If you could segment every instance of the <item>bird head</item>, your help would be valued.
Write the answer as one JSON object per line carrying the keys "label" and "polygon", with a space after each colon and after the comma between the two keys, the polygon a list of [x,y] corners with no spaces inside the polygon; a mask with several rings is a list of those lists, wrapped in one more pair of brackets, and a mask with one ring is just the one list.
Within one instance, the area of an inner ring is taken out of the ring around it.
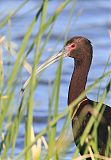
{"label": "bird head", "polygon": [[82,59],[86,56],[91,56],[92,54],[92,47],[91,42],[87,39],[83,37],[79,36],[75,36],[77,37],[74,37],[67,41],[65,47],[64,45],[65,55],[66,56],[73,58],[77,60],[81,60]]}

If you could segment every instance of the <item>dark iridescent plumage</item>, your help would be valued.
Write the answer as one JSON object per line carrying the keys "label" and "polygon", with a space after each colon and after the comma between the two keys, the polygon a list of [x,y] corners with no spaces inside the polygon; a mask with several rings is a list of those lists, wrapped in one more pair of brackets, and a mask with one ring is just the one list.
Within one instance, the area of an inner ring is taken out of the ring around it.
{"label": "dark iridescent plumage", "polygon": [[[68,54],[66,55],[72,58],[74,58],[74,67],[72,76],[69,88],[68,97],[68,104],[69,104],[77,98],[85,89],[87,78],[91,63],[93,54],[93,51],[91,43],[89,40],[83,37],[77,36],[79,37],[74,37],[67,42],[65,48]],[[79,108],[74,116],[72,120],[72,124],[74,139],[76,144],[79,148],[80,149],[80,153],[83,154],[87,145],[87,143],[82,146],[80,146],[79,141],[80,138],[83,133],[86,126],[89,120],[92,115],[96,118],[98,118],[99,115],[95,115],[96,113],[96,107],[98,103],[91,100],[90,100],[85,96],[79,105]],[[105,150],[107,142],[108,136],[108,126],[110,126],[111,128],[111,108],[108,106],[103,104],[101,108],[101,109],[103,112],[103,114],[98,127],[97,128],[98,149],[98,150],[101,155],[105,155]],[[93,131],[94,125],[93,125],[90,131],[89,136],[91,138],[90,136]]]}

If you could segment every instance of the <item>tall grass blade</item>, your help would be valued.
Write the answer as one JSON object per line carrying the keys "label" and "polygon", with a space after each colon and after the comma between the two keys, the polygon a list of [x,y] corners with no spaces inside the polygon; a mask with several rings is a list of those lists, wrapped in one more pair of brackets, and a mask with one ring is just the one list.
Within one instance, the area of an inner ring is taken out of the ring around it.
{"label": "tall grass blade", "polygon": [[19,12],[19,10],[20,10],[24,7],[25,3],[26,5],[29,0],[26,0],[22,3],[21,4],[17,9],[14,10],[16,11],[14,11],[4,18],[3,21],[0,22],[0,29],[2,29],[14,15],[17,15],[15,14]]}

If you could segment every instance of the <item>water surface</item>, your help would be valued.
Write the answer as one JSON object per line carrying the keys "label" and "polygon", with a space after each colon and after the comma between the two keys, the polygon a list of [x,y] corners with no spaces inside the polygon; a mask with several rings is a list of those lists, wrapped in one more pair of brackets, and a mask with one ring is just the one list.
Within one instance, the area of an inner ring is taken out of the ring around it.
{"label": "water surface", "polygon": [[[84,2],[81,0],[77,0],[73,15],[68,34],[68,39],[76,35],[84,36],[91,40],[94,49],[93,60],[88,78],[87,85],[90,85],[96,79],[101,76],[104,70],[105,65],[111,52],[111,40],[109,36],[109,30],[111,30],[111,0],[99,0],[95,1],[91,0],[84,0]],[[48,102],[51,91],[52,85],[54,81],[57,64],[56,63],[44,71],[41,76],[37,90],[35,92],[35,101],[33,117],[34,117],[34,129],[36,133],[40,132],[46,125],[48,114]],[[19,49],[21,44],[21,40],[22,40],[27,29],[36,12],[33,8],[36,6],[40,7],[41,1],[32,0],[14,17],[12,18],[11,25],[11,34],[12,40],[17,44]],[[65,27],[68,23],[70,15],[70,9],[72,4],[69,4],[60,15],[57,20],[55,24],[51,38],[47,45],[47,46],[41,60],[41,64],[48,57],[53,54],[59,51],[63,46],[65,31]],[[67,96],[70,79],[72,73],[73,65],[73,60],[69,58],[65,58],[63,62],[62,76],[61,81],[59,107],[59,112],[63,111],[67,105]],[[22,1],[21,0],[17,1],[13,0],[0,0],[0,9],[2,16],[6,15],[7,13],[11,11],[18,6],[19,6]],[[23,146],[24,140],[24,119],[20,126],[18,138],[15,153],[16,156],[20,152]],[[47,19],[49,18],[60,4],[63,1],[51,1],[49,2]],[[22,86],[22,84],[28,77],[29,75],[24,69],[23,71],[22,83],[19,83],[17,87],[17,95],[18,97],[18,92]],[[69,150],[68,150],[66,158],[60,158],[63,159],[70,160],[73,154],[74,150],[74,144],[72,139],[72,144]],[[94,88],[88,95],[89,99],[97,100],[97,96],[98,90]],[[64,118],[57,124],[57,135],[58,135],[64,122]],[[106,98],[105,103],[111,106],[111,91]],[[38,22],[29,41],[31,43],[37,31],[37,27],[39,24]],[[3,28],[5,29],[0,30],[0,35],[4,35],[7,37],[8,33],[7,32],[7,27]],[[100,93],[102,93],[106,85],[107,79],[102,82]],[[28,62],[32,63],[33,59],[33,52],[28,58]],[[111,59],[110,61],[107,70],[111,69]],[[7,59],[8,58],[4,57],[4,62],[7,66]],[[12,58],[11,62],[13,67],[14,58]],[[46,33],[43,37],[43,42],[47,35]],[[58,37],[60,37],[60,41],[58,43],[57,42]],[[78,15],[79,14],[78,18],[74,18]],[[57,44],[59,44],[55,47],[56,42]],[[21,82],[21,76],[19,81]],[[52,49],[52,51],[49,50]],[[24,117],[25,120],[25,114]]]}

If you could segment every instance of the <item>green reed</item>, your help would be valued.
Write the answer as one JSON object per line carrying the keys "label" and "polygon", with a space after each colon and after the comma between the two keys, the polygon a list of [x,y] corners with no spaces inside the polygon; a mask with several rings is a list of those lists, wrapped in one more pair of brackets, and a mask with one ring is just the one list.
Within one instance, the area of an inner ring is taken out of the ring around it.
{"label": "green reed", "polygon": [[[99,84],[103,79],[111,74],[111,70],[106,72],[84,91],[77,99],[68,106],[60,113],[58,112],[59,104],[59,96],[61,80],[62,64],[63,58],[60,59],[56,70],[55,78],[51,94],[49,98],[49,104],[48,108],[49,112],[47,124],[45,128],[40,132],[36,135],[33,141],[31,137],[31,132],[33,124],[33,107],[35,102],[34,95],[38,85],[40,73],[46,68],[50,66],[54,61],[47,60],[39,67],[37,67],[41,59],[42,54],[45,54],[44,51],[47,44],[51,36],[53,29],[55,23],[60,14],[69,3],[72,3],[72,6],[70,10],[70,15],[69,19],[68,24],[65,29],[64,40],[66,42],[72,16],[74,8],[76,4],[75,1],[66,0],[60,5],[50,18],[46,20],[49,1],[48,0],[44,0],[38,10],[38,6],[37,8],[36,14],[28,27],[15,60],[12,70],[8,67],[7,80],[7,85],[4,83],[4,79],[1,75],[0,82],[0,138],[1,136],[0,153],[1,151],[0,159],[7,159],[9,158],[18,160],[21,159],[29,160],[32,158],[32,154],[31,149],[35,144],[42,136],[47,135],[48,139],[48,150],[47,148],[43,154],[44,148],[41,148],[41,152],[39,153],[35,151],[35,154],[41,154],[35,157],[41,157],[38,159],[52,159],[56,160],[61,158],[61,156],[65,158],[66,155],[72,141],[68,132],[72,117],[72,111],[73,109],[84,96]],[[105,88],[99,103],[96,107],[96,115],[101,111],[101,113],[98,118],[97,122],[93,116],[92,116],[80,140],[80,144],[83,145],[86,140],[88,134],[92,125],[94,124],[94,130],[92,134],[93,139],[87,146],[87,150],[91,152],[88,155],[86,150],[85,154],[80,157],[84,159],[90,157],[93,159],[99,158],[104,159],[108,159],[111,155],[111,128],[108,126],[108,141],[106,149],[106,157],[98,156],[97,139],[96,135],[98,126],[103,110],[100,109],[103,103],[106,96],[110,91],[111,80],[109,81]],[[16,89],[18,81],[18,74],[22,73],[22,69],[24,66],[24,62],[27,61],[27,57],[31,52],[35,47],[34,56],[32,70],[30,77],[23,87],[24,91],[20,95],[18,90],[18,98],[16,95]],[[24,6],[29,1],[26,0],[13,12],[6,16],[0,25],[1,30],[7,23],[9,24],[8,33],[8,52],[12,53],[11,52],[12,48],[11,41],[11,18],[17,14]],[[26,117],[24,121],[25,125],[24,142],[24,147],[19,154],[15,157],[16,144],[20,126],[22,120],[24,116],[24,112],[26,113]],[[28,47],[28,43],[33,30],[39,18],[40,24],[38,30],[32,43]],[[63,117],[65,120],[58,138],[56,138],[57,124]],[[76,147],[73,157],[70,159],[78,159],[79,150]],[[40,45],[44,34],[48,29],[47,36],[42,46]],[[0,72],[4,73],[4,66],[0,64]],[[1,61],[3,56],[2,47],[2,43],[1,45],[0,55]],[[16,106],[15,105],[15,99],[20,99]],[[92,154],[90,146],[94,149],[94,154]],[[15,111],[15,107],[16,107],[17,108],[14,114],[13,108]],[[73,114],[73,117],[76,112],[77,108]]]}

